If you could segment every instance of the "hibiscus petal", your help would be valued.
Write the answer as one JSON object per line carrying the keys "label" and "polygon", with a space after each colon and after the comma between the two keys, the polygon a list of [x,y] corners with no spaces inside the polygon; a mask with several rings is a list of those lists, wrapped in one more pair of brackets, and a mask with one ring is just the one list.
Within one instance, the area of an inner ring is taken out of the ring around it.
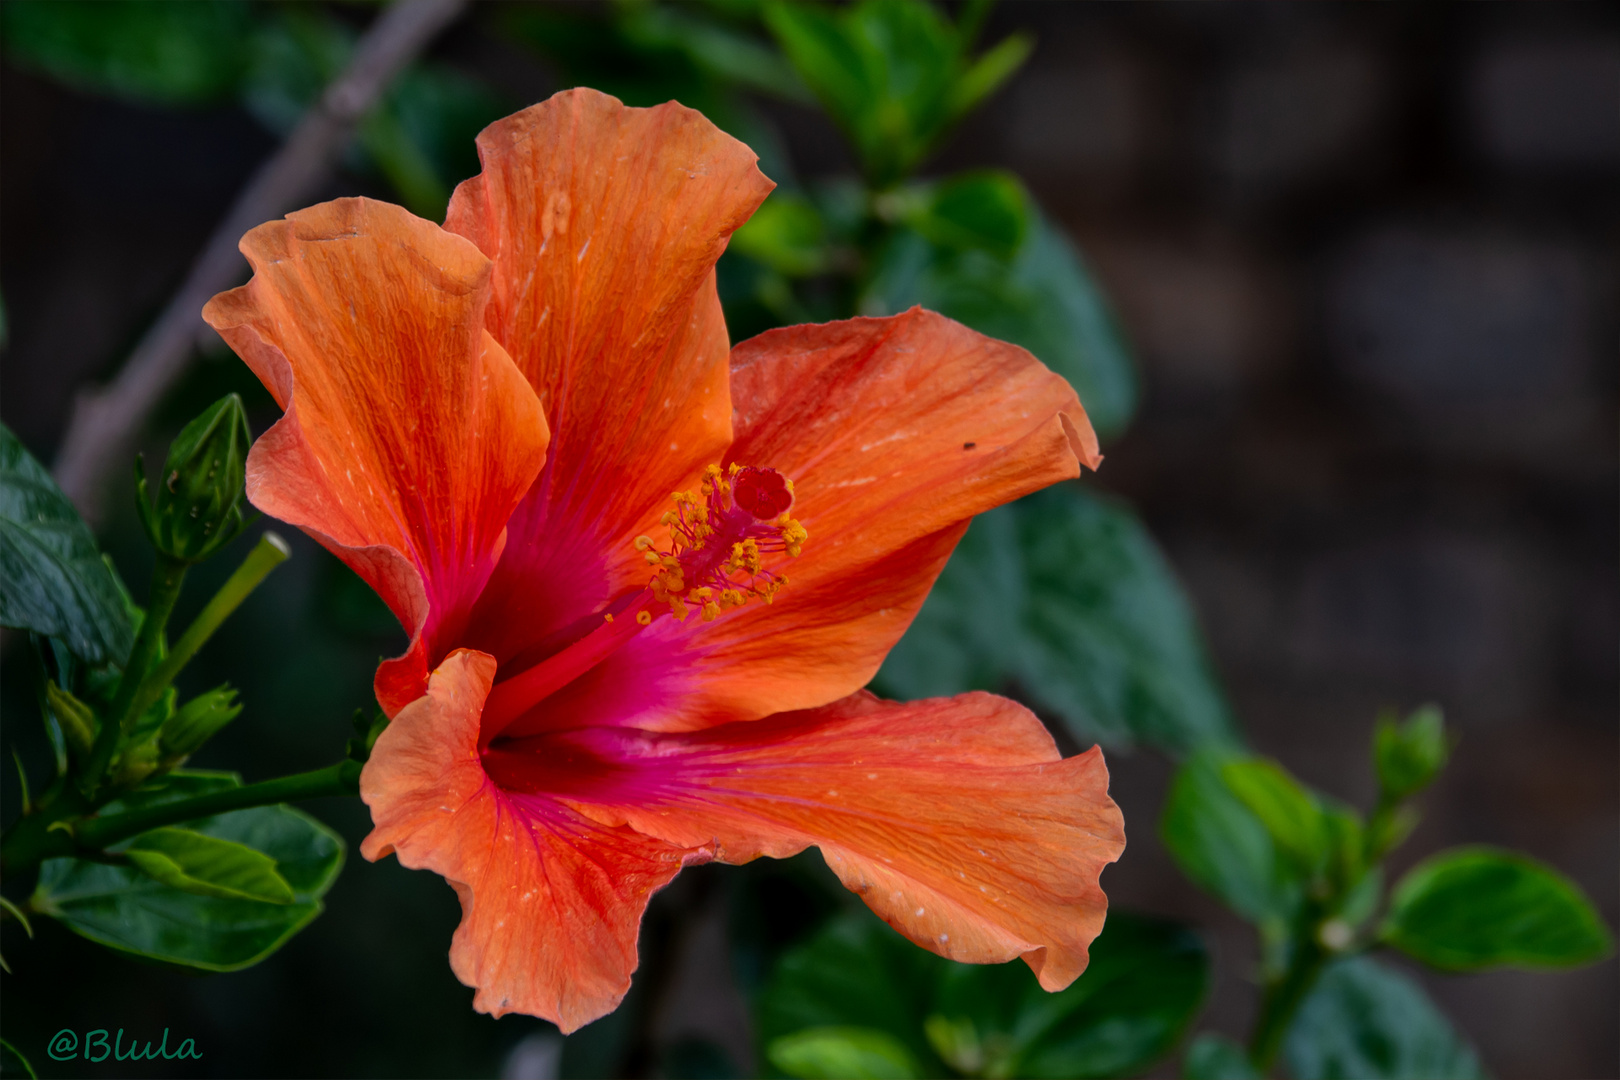
{"label": "hibiscus petal", "polygon": [[614,1009],[630,986],[640,921],[649,898],[687,863],[706,860],[706,854],[589,819],[543,795],[507,794],[488,781],[476,750],[479,717],[497,665],[487,654],[458,649],[433,672],[426,695],[402,709],[378,739],[361,779],[361,797],[370,806],[375,827],[360,849],[373,862],[393,852],[406,867],[432,870],[448,879],[460,898],[464,916],[451,944],[450,962],[458,979],[477,990],[474,1008],[498,1016],[512,1011],[542,1017],[568,1033]]}
{"label": "hibiscus petal", "polygon": [[672,102],[652,109],[630,108],[596,90],[575,89],[497,122],[477,139],[484,172],[456,189],[445,227],[468,237],[496,262],[488,326],[540,394],[553,434],[549,460],[529,499],[512,520],[509,546],[465,642],[507,660],[644,582],[644,566],[630,542],[660,516],[672,490],[690,483],[703,466],[718,460],[731,439],[727,335],[711,272],[732,231],[748,218],[773,186],[757,169],[755,154],[697,113]]}
{"label": "hibiscus petal", "polygon": [[452,637],[499,559],[507,519],[544,462],[548,432],[536,395],[500,345],[483,328],[492,265],[472,244],[395,206],[366,199],[341,199],[294,213],[248,232],[240,244],[255,272],[249,284],[214,297],[202,313],[274,394],[286,415],[255,444],[248,461],[247,496],[261,511],[303,528],[366,578],[413,635],[412,650],[378,673],[378,695],[390,712],[422,694],[432,639]]}
{"label": "hibiscus petal", "polygon": [[987,964],[1023,957],[1049,991],[1064,988],[1082,972],[1107,910],[1098,875],[1124,850],[1122,817],[1107,793],[1107,773],[1099,748],[1063,761],[1039,720],[1013,701],[982,693],[903,704],[881,701],[864,692],[824,708],[687,733],[658,735],[600,728],[498,744],[489,761],[491,778],[511,790],[545,790],[606,825],[624,824],[676,846],[712,845],[715,858],[737,864],[764,855],[783,858],[815,844],[841,879],[884,919],[917,944],[955,960]]}
{"label": "hibiscus petal", "polygon": [[938,314],[915,309],[901,315],[774,330],[737,346],[731,359],[736,438],[727,460],[781,470],[795,482],[793,514],[810,532],[801,557],[781,563],[790,580],[771,605],[751,604],[711,622],[660,620],[592,671],[507,730],[515,736],[551,727],[617,724],[660,730],[687,730],[833,702],[866,684],[913,618],[972,516],[1100,464],[1096,438],[1072,388],[1024,350],[977,333]]}

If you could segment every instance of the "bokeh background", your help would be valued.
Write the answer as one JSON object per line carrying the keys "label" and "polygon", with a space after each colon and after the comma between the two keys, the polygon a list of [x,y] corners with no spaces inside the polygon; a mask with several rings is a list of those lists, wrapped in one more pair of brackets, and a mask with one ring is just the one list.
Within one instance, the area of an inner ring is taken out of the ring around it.
{"label": "bokeh background", "polygon": [[[1324,791],[1365,804],[1375,792],[1366,747],[1377,709],[1438,701],[1463,739],[1397,869],[1447,844],[1482,841],[1523,849],[1576,878],[1612,926],[1620,920],[1620,472],[1615,343],[1620,275],[1620,9],[1604,5],[1102,5],[1005,2],[993,12],[990,37],[1028,28],[1038,49],[1014,82],[952,138],[930,170],[992,165],[1015,170],[1082,248],[1115,304],[1139,360],[1145,390],[1136,424],[1110,451],[1097,483],[1137,506],[1189,590],[1234,711],[1254,744]],[[786,882],[817,867],[697,870],[657,900],[632,1006],[561,1047],[541,1021],[479,1017],[444,960],[458,905],[439,878],[351,858],[322,918],[267,963],[234,976],[194,977],[118,960],[47,922],[33,946],[8,931],[7,1035],[109,1026],[194,1037],[206,1054],[195,1075],[545,1076],[561,1048],[565,1074],[680,1072],[670,1050],[714,1044],[745,1061],[748,1017],[725,935],[742,875],[779,875],[748,893],[802,904]],[[255,166],[278,144],[262,106],[160,107],[79,92],[7,61],[0,65],[0,273],[8,330],[0,367],[0,416],[41,460],[51,460],[77,387],[115,371]],[[351,709],[368,701],[371,666],[404,640],[369,594],[335,561],[299,536],[295,554],[187,673],[192,690],[231,678],[249,711],[197,759],[260,778],[324,764],[340,754]],[[1413,970],[1500,1076],[1620,1076],[1620,968],[1614,960],[1572,973],[1446,977]],[[1113,902],[1196,922],[1217,952],[1205,1026],[1241,1035],[1255,1003],[1249,930],[1185,883],[1153,836],[1171,763],[1141,750],[1110,757],[1132,844],[1103,880]],[[479,4],[431,48],[432,63],[473,85],[467,116],[529,104],[570,83],[563,69],[510,32],[507,5]],[[212,349],[163,405],[142,441],[150,458],[199,407],[231,388],[246,394],[262,431],[275,409],[229,353]],[[795,171],[810,179],[854,166],[833,127],[812,109],[762,101]],[[48,768],[22,649],[7,649],[1,689],[5,741],[40,775]],[[129,582],[143,582],[150,562],[122,494],[102,533]],[[376,171],[354,161],[322,193],[396,196]],[[368,823],[356,803],[310,806],[357,844]],[[336,17],[362,25],[370,10],[339,6]],[[126,1075],[157,1075],[174,1066],[123,1065]],[[469,137],[457,179],[476,171]]]}

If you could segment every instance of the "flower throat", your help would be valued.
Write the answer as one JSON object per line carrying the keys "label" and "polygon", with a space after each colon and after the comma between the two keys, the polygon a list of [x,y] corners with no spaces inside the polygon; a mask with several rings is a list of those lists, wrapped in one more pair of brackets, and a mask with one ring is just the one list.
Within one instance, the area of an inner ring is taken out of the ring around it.
{"label": "flower throat", "polygon": [[649,584],[620,611],[604,613],[602,624],[574,643],[524,671],[501,680],[493,688],[484,706],[481,740],[484,747],[532,707],[587,672],[664,613],[682,623],[695,609],[705,623],[756,598],[768,605],[789,578],[764,567],[765,557],[778,553],[797,558],[809,533],[788,514],[794,502],[793,482],[778,470],[733,464],[723,471],[719,465],[706,466],[698,491],[675,491],[673,508],[659,520],[669,531],[668,547],[660,547],[649,535],[638,536],[633,543],[653,572]]}

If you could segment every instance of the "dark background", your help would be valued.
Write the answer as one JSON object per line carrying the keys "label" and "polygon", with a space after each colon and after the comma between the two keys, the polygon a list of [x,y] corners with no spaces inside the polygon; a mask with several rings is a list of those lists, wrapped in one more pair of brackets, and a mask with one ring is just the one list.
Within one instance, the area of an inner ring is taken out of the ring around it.
{"label": "dark background", "polygon": [[[1602,5],[1093,5],[1009,3],[996,10],[991,34],[1028,27],[1039,45],[1027,69],[949,144],[937,167],[996,164],[1018,171],[1091,259],[1137,348],[1147,391],[1136,426],[1110,449],[1099,483],[1135,502],[1184,577],[1233,703],[1254,745],[1327,792],[1365,804],[1374,794],[1366,747],[1377,709],[1438,701],[1462,738],[1450,771],[1421,802],[1427,817],[1393,870],[1448,844],[1480,841],[1520,848],[1574,876],[1613,926],[1620,918],[1620,511],[1615,353],[1620,161],[1620,9]],[[187,976],[118,960],[47,923],[34,944],[7,930],[6,1031],[40,1067],[54,1031],[101,1027],[198,1040],[198,1075],[493,1075],[541,1065],[543,1022],[478,1016],[444,960],[458,907],[441,880],[352,858],[319,921],[265,965],[226,977]],[[114,371],[274,138],[240,109],[150,109],[82,95],[7,67],[0,71],[0,274],[11,335],[0,365],[0,416],[40,458],[50,461],[76,386]],[[186,674],[191,691],[231,677],[249,709],[196,763],[240,766],[251,780],[327,763],[340,753],[350,709],[367,701],[372,664],[404,640],[345,570],[300,536],[295,554]],[[1569,974],[1418,975],[1499,1076],[1620,1076],[1620,967],[1613,961]],[[1180,878],[1152,833],[1171,765],[1145,751],[1110,759],[1132,846],[1103,879],[1113,903],[1189,918],[1210,931],[1219,971],[1204,1024],[1240,1035],[1257,996],[1244,981],[1255,960],[1246,929]],[[648,926],[664,1003],[636,1023],[663,1045],[691,1030],[746,1049],[742,1006],[723,959],[723,899],[739,871],[705,867],[663,897]],[[560,86],[543,65],[490,32],[484,6],[445,36],[433,51],[526,105]],[[227,389],[250,390],[259,432],[275,412],[229,353],[208,354],[155,420],[145,444],[150,458],[193,411]],[[4,736],[38,777],[48,769],[23,649],[9,648],[3,672]],[[836,133],[812,112],[772,105],[794,163],[808,177],[849,168]],[[149,564],[123,496],[103,538],[140,596]],[[311,806],[357,843],[367,824],[360,806]],[[188,600],[195,609],[230,566],[208,564]],[[344,173],[324,195],[387,192]],[[680,936],[659,944],[674,911],[696,912]],[[96,1074],[158,1075],[165,1069],[105,1063]]]}

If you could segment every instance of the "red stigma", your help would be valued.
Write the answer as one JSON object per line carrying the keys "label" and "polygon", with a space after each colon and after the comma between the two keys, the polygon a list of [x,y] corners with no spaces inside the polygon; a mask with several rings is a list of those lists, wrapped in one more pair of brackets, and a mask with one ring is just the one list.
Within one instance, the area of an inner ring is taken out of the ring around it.
{"label": "red stigma", "polygon": [[734,504],[760,520],[771,520],[788,511],[792,506],[794,498],[784,474],[772,468],[744,467],[732,478],[732,495]]}

